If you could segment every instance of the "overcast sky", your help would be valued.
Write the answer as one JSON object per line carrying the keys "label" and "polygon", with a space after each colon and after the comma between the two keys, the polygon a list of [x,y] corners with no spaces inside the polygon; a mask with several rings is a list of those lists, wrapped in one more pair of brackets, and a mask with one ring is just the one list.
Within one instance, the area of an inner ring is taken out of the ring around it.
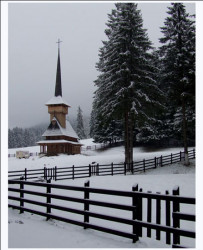
{"label": "overcast sky", "polygon": [[[108,19],[108,15],[115,6],[113,3],[70,3],[66,2],[60,3],[31,3],[9,3],[8,13],[9,37],[8,58],[9,62],[8,71],[9,75],[8,94],[8,108],[9,128],[17,127],[28,127],[45,122],[49,123],[49,116],[45,104],[50,98],[54,96],[56,75],[57,55],[57,41],[59,37],[62,41],[61,46],[61,60],[62,90],[64,99],[71,105],[69,112],[70,116],[76,116],[78,105],[82,108],[84,114],[90,114],[92,105],[93,93],[95,89],[93,81],[96,80],[98,73],[95,68],[95,65],[98,60],[98,55],[99,49],[102,45],[102,40],[107,40],[104,31],[107,28],[105,24]],[[158,40],[161,35],[159,27],[163,25],[169,3],[160,3],[138,3],[138,7],[141,11],[143,16],[144,26],[148,31],[149,38],[153,42],[155,47],[159,46]],[[185,3],[187,11],[191,14],[195,14],[195,3]]]}

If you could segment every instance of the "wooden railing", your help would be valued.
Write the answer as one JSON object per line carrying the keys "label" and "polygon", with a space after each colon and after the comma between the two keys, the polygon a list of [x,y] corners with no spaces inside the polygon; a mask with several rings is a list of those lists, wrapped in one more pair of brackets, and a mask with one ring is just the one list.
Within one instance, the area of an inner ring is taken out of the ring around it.
{"label": "wooden railing", "polygon": [[[175,187],[171,195],[167,190],[165,194],[157,193],[145,192],[136,185],[132,187],[132,191],[123,191],[95,188],[91,188],[88,180],[83,187],[52,184],[50,178],[47,183],[43,183],[13,180],[9,180],[9,197],[8,195],[9,202],[8,206],[14,209],[18,209],[20,213],[27,212],[39,215],[45,217],[48,221],[50,218],[80,226],[85,229],[89,228],[111,234],[128,238],[135,242],[141,237],[146,236],[152,238],[152,231],[155,231],[157,240],[161,240],[173,247],[183,247],[184,241],[181,244],[181,237],[195,238],[195,231],[191,230],[195,221],[195,215],[184,212],[181,212],[181,204],[185,204],[193,207],[195,212],[195,198],[189,197],[184,197],[179,195],[179,187]],[[180,221],[190,221],[190,226],[186,229],[181,227]],[[120,197],[119,200],[123,203],[108,202],[112,200],[116,201],[116,197]],[[116,227],[112,227],[112,223],[116,223]],[[118,228],[121,223],[122,231]],[[81,194],[78,198],[76,193]],[[74,203],[78,204],[77,207],[73,205]],[[94,209],[100,207],[102,210]],[[66,195],[62,195],[64,190]],[[74,213],[78,217],[73,217]],[[101,221],[106,221],[102,225]],[[146,232],[142,231],[146,227]],[[109,215],[109,209],[112,209]],[[151,202],[155,199],[155,203]],[[100,194],[102,194],[102,201],[101,198]],[[120,210],[120,213],[116,212]]]}
{"label": "wooden railing", "polygon": [[[154,169],[155,168],[164,166],[182,161],[184,158],[184,152],[177,153],[164,156],[157,157],[150,159],[134,162],[129,164],[123,163],[100,164],[96,163],[89,164],[88,166],[76,166],[74,165],[70,167],[59,167],[47,168],[45,167],[41,169],[29,169],[10,171],[8,173],[8,179],[19,179],[23,176],[24,180],[35,179],[42,178],[46,180],[50,178],[56,181],[59,180],[69,179],[84,178],[93,176],[122,175],[130,174],[134,174],[138,172],[144,172],[150,169]],[[195,159],[195,149],[188,151],[189,159]]]}

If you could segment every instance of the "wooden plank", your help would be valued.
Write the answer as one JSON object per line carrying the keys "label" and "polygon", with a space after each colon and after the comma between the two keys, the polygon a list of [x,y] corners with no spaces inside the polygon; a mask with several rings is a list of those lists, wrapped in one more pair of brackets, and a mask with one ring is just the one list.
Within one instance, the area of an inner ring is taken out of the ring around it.
{"label": "wooden plank", "polygon": [[[143,200],[141,196],[138,198],[138,218],[136,218],[140,221],[141,221],[144,219],[142,218],[143,216],[142,212],[143,208],[143,203],[142,205]],[[140,226],[138,230],[138,236],[142,237],[142,226]],[[139,192],[142,192],[142,188],[140,188]]]}
{"label": "wooden plank", "polygon": [[[151,223],[152,217],[152,201],[150,197],[148,197],[147,202],[147,222]],[[147,227],[147,237],[150,237],[151,239],[151,228],[149,227]],[[148,193],[151,193],[151,191],[148,191]]]}
{"label": "wooden plank", "polygon": [[[170,201],[167,201],[166,199],[166,226],[170,226],[171,224],[171,212],[170,205]],[[166,244],[171,244],[171,237],[170,232],[166,232]],[[166,195],[169,195],[169,191],[166,191]]]}
{"label": "wooden plank", "polygon": [[[160,199],[156,199],[156,222],[157,224],[161,224],[161,201]],[[160,240],[160,231],[158,228],[156,231],[156,239],[159,240]],[[160,194],[160,192],[157,192],[157,194]]]}
{"label": "wooden plank", "polygon": [[74,164],[72,167],[72,178],[74,181]]}
{"label": "wooden plank", "polygon": [[[49,196],[47,196],[47,201],[46,202],[47,204],[51,204],[51,197]],[[49,186],[47,186],[47,194],[51,194],[51,187]],[[47,214],[50,214],[51,213],[51,209],[48,205],[47,207]],[[49,183],[50,185],[51,181],[51,179],[50,177],[47,181],[47,183]],[[49,220],[50,218],[48,215],[46,220]]]}
{"label": "wooden plank", "polygon": [[[138,207],[138,199],[136,195],[133,195],[132,200],[132,205],[134,208],[134,210],[132,212],[132,220],[136,220],[137,219]],[[138,234],[137,226],[135,225],[133,225],[132,233],[135,235],[139,235]],[[137,184],[133,186],[132,189],[133,192],[138,191],[138,184]],[[138,238],[137,237],[133,239],[133,243],[135,243],[136,242]]]}
{"label": "wooden plank", "polygon": [[[89,200],[89,191],[86,189],[84,192],[84,197],[85,201],[84,206],[84,211],[89,211],[89,203],[85,200]],[[86,223],[89,223],[89,217],[86,213],[84,216],[84,222],[85,224],[84,229],[87,229],[87,227]],[[84,185],[85,187],[89,187],[90,186],[90,182],[88,181],[86,181]]]}
{"label": "wooden plank", "polygon": [[[173,201],[173,212],[179,212],[180,210],[180,205],[178,201]],[[173,217],[173,227],[176,228],[180,228],[180,222],[179,218],[175,217]],[[180,235],[179,235],[175,233],[173,235],[173,244],[178,245],[176,244],[180,244]],[[177,185],[173,190],[173,195],[177,195],[178,197],[180,190],[179,192],[179,188]]]}
{"label": "wooden plank", "polygon": [[[20,213],[21,215],[24,211],[23,209],[24,205],[23,199],[24,197],[24,192],[23,191],[24,187],[24,183],[20,183],[20,200],[21,198],[20,204],[21,208]],[[22,178],[23,180],[23,177]]]}
{"label": "wooden plank", "polygon": [[[166,200],[175,201],[179,203],[191,204],[195,204],[196,202],[195,198],[191,197],[187,197],[170,195],[157,194],[140,192],[136,192],[136,193],[138,196],[142,196],[142,198],[146,198],[151,197],[149,198],[154,199],[158,198],[162,200]],[[34,186],[38,186],[47,187],[49,184],[52,188],[68,190],[80,191],[84,191],[85,188],[84,187],[72,186],[65,185],[51,184],[43,183],[29,182],[25,182],[23,181],[24,184]],[[122,191],[105,189],[93,188],[89,188],[89,192],[92,193],[97,193],[111,195],[121,196],[132,197],[133,193],[134,192],[126,191]],[[9,180],[8,183],[11,184],[20,184],[21,181],[17,180]]]}
{"label": "wooden plank", "polygon": [[195,222],[196,220],[196,216],[192,214],[189,214],[177,212],[173,212],[173,217],[178,218],[180,220],[184,220],[191,221]]}

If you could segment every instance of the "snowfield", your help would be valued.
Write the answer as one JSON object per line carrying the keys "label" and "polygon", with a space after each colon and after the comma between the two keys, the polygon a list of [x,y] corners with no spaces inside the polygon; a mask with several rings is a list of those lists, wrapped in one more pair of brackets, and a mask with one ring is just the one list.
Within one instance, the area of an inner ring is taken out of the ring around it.
{"label": "snowfield", "polygon": [[[8,164],[9,170],[19,170],[27,168],[28,169],[37,169],[47,167],[69,167],[73,165],[78,166],[86,166],[94,162],[101,164],[119,163],[124,162],[124,146],[117,147],[111,148],[105,150],[101,149],[97,151],[98,150],[83,150],[81,155],[69,155],[69,156],[61,154],[59,158],[59,156],[44,157],[32,156],[28,159],[17,159],[14,157],[10,157],[8,160]],[[172,153],[177,153],[184,150],[180,147],[176,148],[171,148],[156,150],[152,151],[151,149],[141,148],[143,147],[139,147],[134,149],[134,161],[139,161],[145,159],[150,159],[156,157],[154,156],[168,155]],[[23,150],[28,151],[31,153],[39,152],[40,148],[39,146],[34,146],[36,147],[31,147],[15,149],[9,149],[8,153],[13,154],[18,150]],[[92,139],[88,139],[86,140],[80,140],[86,149],[87,146],[92,146],[97,145],[92,142]],[[192,147],[188,149],[193,149]]]}
{"label": "snowfield", "polygon": [[[161,234],[163,240],[157,242],[155,233],[152,233],[153,238],[146,238],[146,229],[143,229],[143,237],[137,242],[133,244],[131,240],[113,235],[95,231],[90,229],[85,230],[80,227],[53,220],[48,221],[44,218],[39,216],[26,213],[20,215],[18,211],[9,208],[8,219],[8,247],[11,248],[166,248],[171,246],[165,244],[165,233]],[[138,184],[139,188],[143,188],[143,192],[151,191],[164,193],[168,189],[170,193],[177,184],[180,188],[180,195],[194,197],[196,192],[195,187],[195,160],[192,160],[190,166],[186,167],[181,163],[179,163],[152,170],[149,170],[144,173],[134,175],[118,176],[96,176],[89,178],[60,181],[60,184],[67,185],[84,186],[85,181],[90,180],[90,187],[120,190],[131,191],[133,185]],[[44,157],[40,158],[36,156],[20,160],[13,157],[8,159],[8,166],[9,170],[40,168],[46,167],[64,167],[73,165],[78,166],[86,165],[92,162],[102,163],[123,162],[124,158],[124,147],[117,147],[106,150],[96,151],[88,150],[84,151],[82,155],[67,156],[63,155],[56,157]],[[148,152],[143,148],[134,148],[134,161],[152,158],[156,156],[165,155],[179,152],[183,148],[172,148],[161,150]],[[109,225],[121,230],[123,229],[132,231],[132,227],[116,223],[100,220],[101,225]],[[98,212],[102,212],[106,214],[116,214],[110,209],[90,206],[90,211]],[[187,238],[181,238],[181,244],[195,248],[195,240]],[[125,204],[131,204],[130,198],[122,197],[115,197],[113,201]],[[117,210],[116,216],[121,217],[132,218],[132,213]],[[195,213],[194,206],[189,205],[180,208],[186,212],[191,213]],[[90,198],[97,199],[104,201],[110,201],[103,194],[98,199],[96,194],[92,194]],[[182,226],[185,228],[196,229],[185,221]],[[93,145],[92,140],[87,140],[82,143],[87,146]],[[31,152],[36,152],[40,147],[32,147],[28,149]],[[70,214],[70,218],[78,220],[79,215]],[[9,153],[15,153],[16,149],[9,149]],[[90,218],[90,221],[97,223],[95,218]],[[80,205],[74,204],[74,206],[80,209]],[[59,193],[65,195],[64,190]],[[70,196],[74,192],[68,191]],[[156,219],[154,214],[152,220]],[[143,214],[144,219],[147,214]],[[57,211],[59,213],[65,213]]]}

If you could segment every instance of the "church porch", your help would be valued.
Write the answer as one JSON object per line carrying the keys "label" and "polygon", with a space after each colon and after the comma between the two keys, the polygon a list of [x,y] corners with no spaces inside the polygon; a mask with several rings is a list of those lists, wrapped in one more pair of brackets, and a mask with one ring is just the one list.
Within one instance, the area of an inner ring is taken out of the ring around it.
{"label": "church porch", "polygon": [[38,143],[40,146],[40,154],[45,154],[49,156],[53,155],[64,154],[70,155],[79,154],[81,153],[81,144],[77,143],[71,143],[63,140],[63,142],[60,142],[56,140],[52,140],[54,141],[50,141],[38,142]]}

